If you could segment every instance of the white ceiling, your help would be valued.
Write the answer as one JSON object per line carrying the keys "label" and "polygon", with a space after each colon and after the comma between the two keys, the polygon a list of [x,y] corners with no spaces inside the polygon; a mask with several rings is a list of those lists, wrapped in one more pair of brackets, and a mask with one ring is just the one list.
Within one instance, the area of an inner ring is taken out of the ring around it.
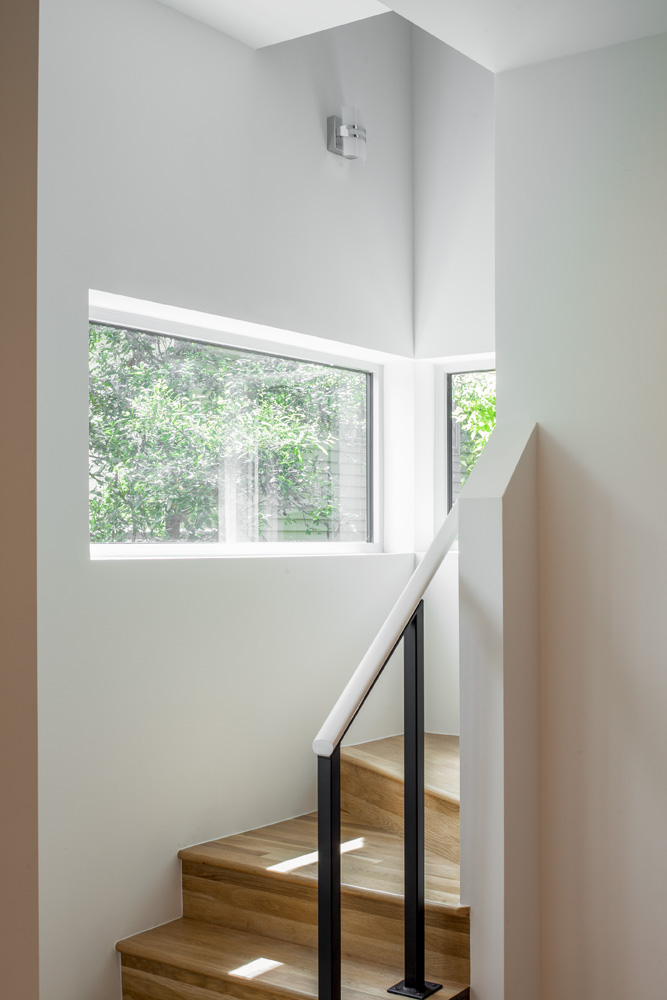
{"label": "white ceiling", "polygon": [[667,0],[385,0],[386,4],[403,16],[494,72],[667,31]]}
{"label": "white ceiling", "polygon": [[387,12],[387,7],[376,0],[162,0],[162,2],[235,38],[253,48],[259,48]]}
{"label": "white ceiling", "polygon": [[211,25],[254,48],[258,48],[382,13],[390,8],[494,72],[667,31],[667,0],[384,0],[383,4],[375,0],[161,0],[166,4],[192,17]]}

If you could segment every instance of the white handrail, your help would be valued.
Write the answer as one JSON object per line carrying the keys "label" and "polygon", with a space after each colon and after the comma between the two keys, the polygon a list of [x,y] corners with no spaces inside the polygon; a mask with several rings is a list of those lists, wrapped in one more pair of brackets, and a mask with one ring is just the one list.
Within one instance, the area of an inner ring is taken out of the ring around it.
{"label": "white handrail", "polygon": [[344,689],[312,744],[314,753],[320,756],[329,757],[341,740],[382,669],[392,650],[401,636],[423,595],[457,536],[458,526],[458,506],[454,505],[423,558],[400,595],[362,660]]}

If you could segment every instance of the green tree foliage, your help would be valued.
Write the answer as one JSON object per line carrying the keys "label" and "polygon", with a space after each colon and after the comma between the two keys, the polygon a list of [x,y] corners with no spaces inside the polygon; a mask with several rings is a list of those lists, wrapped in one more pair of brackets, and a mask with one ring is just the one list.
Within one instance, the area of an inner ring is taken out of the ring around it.
{"label": "green tree foliage", "polygon": [[262,540],[272,524],[299,525],[301,535],[336,537],[345,518],[347,528],[365,540],[365,516],[343,513],[338,497],[336,461],[342,435],[365,464],[366,374],[343,369],[225,348],[155,334],[94,324],[90,328],[90,513],[92,542],[216,541],[234,535],[231,540]]}
{"label": "green tree foliage", "polygon": [[494,428],[496,419],[496,371],[487,371],[456,374],[452,378],[452,419],[460,425],[460,486],[462,487],[488,440]]}

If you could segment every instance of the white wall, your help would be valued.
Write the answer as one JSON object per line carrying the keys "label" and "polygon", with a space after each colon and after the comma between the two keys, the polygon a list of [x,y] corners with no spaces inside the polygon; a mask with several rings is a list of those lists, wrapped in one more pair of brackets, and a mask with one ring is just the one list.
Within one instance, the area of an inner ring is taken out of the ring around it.
{"label": "white wall", "polygon": [[[413,554],[359,557],[90,563],[88,555],[87,466],[87,301],[90,287],[344,340],[408,356],[412,354],[411,255],[411,149],[396,144],[394,125],[410,115],[410,28],[392,14],[257,53],[151,0],[43,0],[41,31],[39,283],[39,587],[41,960],[42,1000],[108,1000],[120,994],[113,944],[117,938],[180,914],[177,848],[312,808],[315,799],[312,737],[412,569]],[[344,103],[360,104],[370,133],[368,165],[344,162],[326,152],[325,117]]]}
{"label": "white wall", "polygon": [[[258,52],[151,0],[45,0],[42,16],[42,195],[49,228],[59,227],[59,250],[72,260],[82,256],[81,239],[87,240],[86,273],[92,287],[361,344],[404,355],[412,355],[411,250],[411,149],[395,144],[395,120],[410,121],[409,26],[395,15],[387,15]],[[362,106],[369,134],[368,164],[352,163],[327,153],[325,117],[351,101]]]}
{"label": "white wall", "polygon": [[[415,357],[423,359],[493,352],[495,345],[494,206],[494,75],[425,31],[413,27],[414,248],[414,305]],[[450,554],[428,590],[425,603],[426,685],[427,698],[426,725],[431,732],[459,733],[458,553]],[[435,451],[445,447],[444,433],[436,433],[436,420],[446,420],[445,412],[438,412],[435,379],[444,377],[425,359],[415,369],[415,542],[418,552],[426,549],[433,536],[440,505],[435,500],[445,462]]]}
{"label": "white wall", "polygon": [[459,735],[460,702],[459,697],[459,554],[456,548],[447,555],[426,592],[424,602],[425,690],[425,731]]}
{"label": "white wall", "polygon": [[[459,683],[459,553],[455,547],[446,557],[427,590],[424,599],[424,723],[426,732],[458,735],[460,714]],[[345,746],[403,732],[403,648],[401,644],[390,660],[344,739]]]}
{"label": "white wall", "polygon": [[633,995],[658,1000],[665,996],[665,940],[667,793],[667,637],[664,608],[667,589],[667,492],[663,416],[667,362],[667,116],[667,36],[663,35],[501,75],[497,80],[498,372],[500,419],[535,418],[541,425],[539,467],[540,498],[542,749],[543,1000],[554,1000],[565,992],[574,1000],[622,1000]]}
{"label": "white wall", "polygon": [[415,228],[415,354],[422,358],[487,352],[495,350],[494,311],[494,74],[418,28],[413,28],[415,189],[414,194]]}

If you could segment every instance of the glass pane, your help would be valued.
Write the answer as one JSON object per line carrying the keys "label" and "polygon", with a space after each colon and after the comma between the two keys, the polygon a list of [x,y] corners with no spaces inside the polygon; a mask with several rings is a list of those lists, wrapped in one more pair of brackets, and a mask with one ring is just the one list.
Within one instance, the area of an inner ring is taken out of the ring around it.
{"label": "glass pane", "polygon": [[495,370],[448,374],[450,457],[449,468],[449,509],[457,499],[462,488],[491,434],[496,421],[496,375]]}
{"label": "glass pane", "polygon": [[94,543],[324,541],[363,542],[371,540],[367,483],[368,443],[367,413],[371,379],[369,373],[92,323],[90,329],[90,535]]}

